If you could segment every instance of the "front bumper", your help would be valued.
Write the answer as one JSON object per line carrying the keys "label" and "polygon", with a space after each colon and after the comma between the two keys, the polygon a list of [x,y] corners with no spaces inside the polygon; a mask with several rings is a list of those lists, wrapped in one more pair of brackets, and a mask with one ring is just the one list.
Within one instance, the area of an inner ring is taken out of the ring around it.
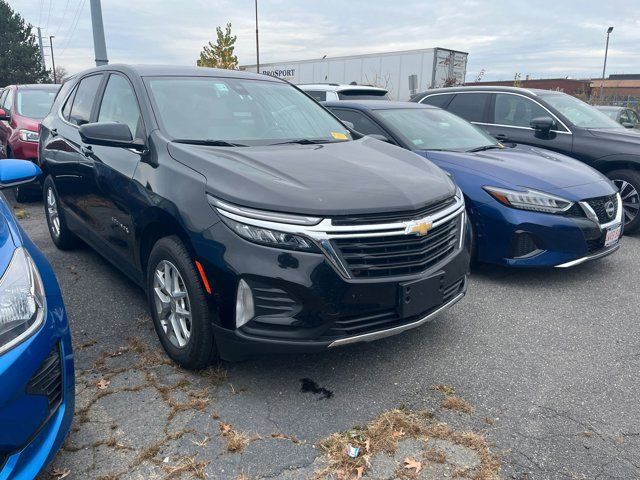
{"label": "front bumper", "polygon": [[[618,251],[619,243],[605,248],[606,228],[585,217],[574,217],[514,209],[494,201],[474,208],[472,214],[477,233],[477,258],[480,262],[497,264],[512,267],[570,267],[592,260],[598,259]],[[514,254],[514,240],[523,233],[533,239],[537,248],[528,255],[518,256]],[[611,224],[622,224],[615,221]]]}
{"label": "front bumper", "polygon": [[[425,271],[411,276],[358,279],[345,278],[323,254],[282,250],[255,244],[240,238],[220,221],[193,243],[196,250],[196,257],[202,264],[213,290],[210,300],[217,345],[222,358],[234,361],[259,356],[283,353],[304,353],[322,351],[334,347],[373,340],[402,332],[422,325],[460,300],[466,292],[470,257],[470,237],[468,228],[462,228],[462,240],[452,253]],[[256,305],[256,316],[244,326],[235,329],[235,312],[236,290],[240,278],[246,281],[252,289]],[[421,279],[426,286],[433,285],[437,300],[421,297],[420,303],[407,314],[402,305],[403,291],[407,284]]]}
{"label": "front bumper", "polygon": [[74,377],[72,348],[65,310],[60,295],[47,296],[47,316],[43,326],[24,342],[0,356],[0,453],[0,479],[31,480],[50,462],[61,446],[71,424],[74,408]]}

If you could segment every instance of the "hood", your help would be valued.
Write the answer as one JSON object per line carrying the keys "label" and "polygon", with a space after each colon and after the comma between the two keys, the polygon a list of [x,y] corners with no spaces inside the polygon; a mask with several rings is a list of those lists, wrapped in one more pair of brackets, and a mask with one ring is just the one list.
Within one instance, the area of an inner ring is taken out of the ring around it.
{"label": "hood", "polygon": [[495,149],[475,153],[467,152],[452,152],[428,151],[424,152],[425,156],[446,170],[446,163],[455,165],[469,172],[478,172],[484,177],[494,178],[510,185],[530,188],[547,192],[596,183],[608,180],[599,172],[579,161],[558,153],[534,147],[519,145],[513,148]]}
{"label": "hood", "polygon": [[169,154],[176,160],[192,168],[207,178],[207,193],[232,203],[265,210],[321,216],[414,210],[450,197],[455,193],[455,186],[445,173],[433,164],[411,152],[368,137],[353,141],[314,145],[286,145],[259,147],[215,147],[168,143]]}
{"label": "hood", "polygon": [[14,115],[12,118],[15,122],[17,128],[29,130],[38,132],[41,120],[31,118],[17,115]]}
{"label": "hood", "polygon": [[588,132],[592,135],[601,139],[606,139],[618,142],[628,142],[640,146],[640,130],[624,128],[613,128],[611,129],[588,129]]}

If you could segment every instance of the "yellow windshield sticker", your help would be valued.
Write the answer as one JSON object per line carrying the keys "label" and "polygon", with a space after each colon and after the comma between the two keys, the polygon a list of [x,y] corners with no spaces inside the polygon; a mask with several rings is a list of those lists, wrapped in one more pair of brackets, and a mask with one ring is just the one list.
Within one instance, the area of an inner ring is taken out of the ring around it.
{"label": "yellow windshield sticker", "polygon": [[337,132],[331,132],[331,134],[333,137],[333,138],[341,140],[348,140],[348,138],[346,134]]}

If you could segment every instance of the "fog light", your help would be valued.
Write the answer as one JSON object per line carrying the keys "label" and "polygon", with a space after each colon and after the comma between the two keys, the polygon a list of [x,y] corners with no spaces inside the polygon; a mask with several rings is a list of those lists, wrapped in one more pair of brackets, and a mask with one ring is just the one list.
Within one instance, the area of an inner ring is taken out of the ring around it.
{"label": "fog light", "polygon": [[241,327],[253,318],[255,313],[254,301],[251,289],[245,280],[241,279],[238,284],[236,306],[236,328]]}

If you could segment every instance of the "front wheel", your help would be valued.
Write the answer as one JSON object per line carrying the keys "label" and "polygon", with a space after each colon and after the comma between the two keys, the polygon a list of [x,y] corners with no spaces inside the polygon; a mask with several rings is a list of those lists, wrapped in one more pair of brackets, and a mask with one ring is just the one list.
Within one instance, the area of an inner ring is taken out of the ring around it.
{"label": "front wheel", "polygon": [[633,170],[617,170],[608,173],[607,175],[619,189],[622,200],[623,210],[623,221],[625,225],[625,234],[635,233],[640,227],[640,172]]}
{"label": "front wheel", "polygon": [[209,311],[204,291],[193,261],[183,243],[175,236],[161,238],[153,248],[148,261],[147,274],[147,289],[154,326],[165,351],[172,360],[186,368],[194,370],[206,368],[217,357],[217,353]]}

